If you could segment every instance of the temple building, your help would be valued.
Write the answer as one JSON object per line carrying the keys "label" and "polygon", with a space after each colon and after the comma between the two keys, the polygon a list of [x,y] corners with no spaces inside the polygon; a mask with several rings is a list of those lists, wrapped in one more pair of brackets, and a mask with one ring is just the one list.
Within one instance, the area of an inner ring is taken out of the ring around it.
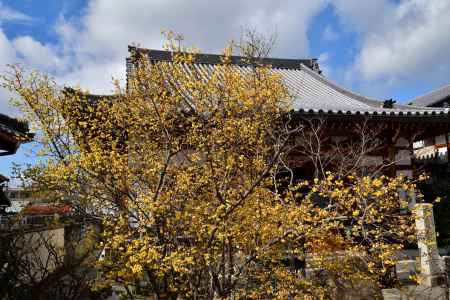
{"label": "temple building", "polygon": [[[29,131],[27,123],[7,116],[0,113],[0,156],[10,155],[15,154],[17,150],[22,143],[30,141],[33,136]],[[0,174],[0,214],[5,213],[5,209],[11,205],[10,200],[5,196],[4,189],[9,179],[5,175]]]}
{"label": "temple building", "polygon": [[[270,66],[273,72],[279,73],[293,96],[292,110],[297,121],[304,126],[304,133],[320,135],[320,153],[312,153],[317,145],[302,146],[302,142],[293,150],[290,161],[291,166],[303,175],[317,176],[318,166],[334,171],[358,168],[369,174],[378,171],[394,176],[402,173],[411,178],[416,171],[413,146],[415,142],[431,139],[436,136],[445,135],[450,131],[450,109],[443,107],[429,107],[428,103],[416,100],[415,105],[398,105],[392,99],[384,100],[367,97],[348,90],[327,79],[322,73],[317,59],[290,59],[262,58],[257,62]],[[173,63],[172,52],[129,47],[130,55],[127,59],[127,78],[132,78],[136,66],[136,58],[144,56],[152,63],[161,62]],[[221,55],[205,54],[196,54],[193,70],[186,70],[190,74],[195,71],[199,77],[207,78],[209,73],[222,62]],[[246,74],[252,67],[244,57],[232,56],[231,61],[238,71]],[[305,137],[304,141],[312,140]]]}

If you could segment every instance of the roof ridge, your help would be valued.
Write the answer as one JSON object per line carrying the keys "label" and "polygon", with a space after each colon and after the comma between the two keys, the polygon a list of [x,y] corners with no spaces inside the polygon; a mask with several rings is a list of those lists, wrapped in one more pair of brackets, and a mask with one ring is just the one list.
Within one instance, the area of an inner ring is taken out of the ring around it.
{"label": "roof ridge", "polygon": [[[291,69],[300,69],[300,65],[303,64],[314,71],[320,73],[320,69],[317,58],[296,59],[284,58],[270,58],[267,57],[258,59],[264,64],[270,65],[274,68]],[[172,57],[173,51],[152,49],[143,48],[132,46],[127,46],[130,53],[134,51],[147,54],[151,60],[160,61],[172,61]],[[197,53],[193,53],[196,57],[195,62],[201,64],[222,64],[222,54]],[[244,56],[232,55],[231,58],[232,63],[238,65],[249,65]]]}

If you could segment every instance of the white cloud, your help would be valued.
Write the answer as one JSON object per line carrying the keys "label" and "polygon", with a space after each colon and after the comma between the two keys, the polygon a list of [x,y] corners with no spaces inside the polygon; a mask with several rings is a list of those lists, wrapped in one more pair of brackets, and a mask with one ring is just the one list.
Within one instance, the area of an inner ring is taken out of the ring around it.
{"label": "white cloud", "polygon": [[330,65],[329,64],[330,54],[327,52],[322,52],[318,57],[318,61],[323,75],[329,78],[330,78],[333,76],[332,71],[333,71]]}
{"label": "white cloud", "polygon": [[388,27],[392,25],[392,16],[396,5],[389,0],[373,0],[369,1],[353,0],[332,0],[333,7],[340,18],[341,23],[343,23],[345,30],[364,33],[376,30],[384,27]]}
{"label": "white cloud", "polygon": [[230,40],[239,37],[243,26],[251,26],[265,33],[276,31],[278,35],[275,55],[301,57],[308,54],[307,28],[312,19],[324,6],[326,1],[291,0],[280,2],[268,0],[259,0],[246,1],[232,0],[224,2],[217,1],[212,4],[210,0],[183,1],[179,0],[157,0],[153,1],[135,0],[130,1],[92,0],[88,5],[83,16],[78,20],[66,20],[62,17],[55,28],[61,39],[60,51],[71,58],[71,72],[60,78],[71,84],[79,84],[95,92],[105,93],[111,90],[110,77],[125,78],[125,58],[127,54],[127,45],[138,43],[143,47],[154,48],[161,48],[162,44],[161,29],[170,29],[183,34],[187,45],[194,45],[207,52],[217,52],[223,49]]}
{"label": "white cloud", "polygon": [[[17,61],[16,51],[12,42],[8,38],[4,32],[1,26],[3,21],[16,22],[29,22],[33,19],[25,14],[11,8],[5,5],[0,0],[0,73],[7,71],[6,65]],[[0,87],[0,113],[12,114],[14,115],[19,112],[14,108],[9,105],[9,98],[11,97],[10,93]]]}
{"label": "white cloud", "polygon": [[[15,52],[13,48],[12,44],[4,33],[0,26],[0,61],[4,62],[8,62],[12,61],[15,57]],[[0,70],[3,69],[4,66],[0,66]]]}
{"label": "white cloud", "polygon": [[[307,49],[306,31],[308,23],[323,5],[323,1],[308,1],[304,0],[276,2],[267,0],[240,1],[236,0],[224,1],[196,0],[192,1],[168,0],[145,1],[141,0],[123,1],[97,0],[89,2],[86,14],[81,21],[84,27],[81,38],[82,42],[82,50],[90,52],[97,52],[100,48],[107,52],[116,51],[118,44],[126,45],[132,42],[138,42],[150,47],[160,47],[161,42],[160,35],[160,29],[172,29],[185,35],[188,43],[193,42],[203,49],[210,51],[216,51],[222,48],[227,41],[238,36],[243,25],[248,25],[256,27],[262,31],[273,31],[275,27],[279,35],[280,45],[288,45],[293,39],[297,44],[296,48],[303,52]],[[89,49],[83,48],[84,43]]]}
{"label": "white cloud", "polygon": [[329,42],[334,41],[338,39],[339,35],[331,26],[326,26],[323,32],[322,33],[322,40]]}
{"label": "white cloud", "polygon": [[[16,58],[15,51],[12,44],[4,33],[0,26],[0,73],[6,71],[6,66],[5,64],[14,62]],[[8,92],[0,88],[0,113],[15,113],[16,111],[9,105],[8,100],[10,96]]]}
{"label": "white cloud", "polygon": [[55,51],[51,45],[46,45],[42,44],[38,41],[29,36],[20,36],[12,41],[13,46],[17,54],[22,60],[26,64],[32,66],[41,70],[50,71],[63,72],[66,67],[66,63],[65,59],[58,56]]}
{"label": "white cloud", "polygon": [[328,61],[329,57],[329,53],[325,52],[323,53],[321,53],[318,58],[320,64],[321,63],[326,63]]}
{"label": "white cloud", "polygon": [[196,0],[192,1],[168,0],[145,1],[141,0],[125,1],[96,0],[90,2],[86,14],[81,21],[83,28],[80,38],[80,51],[88,53],[103,53],[107,55],[126,52],[126,45],[134,42],[141,43],[146,47],[161,47],[161,29],[171,29],[185,35],[187,44],[193,43],[206,51],[220,51],[230,39],[238,37],[242,26],[252,26],[263,32],[277,31],[279,35],[278,40],[280,48],[284,50],[289,49],[291,45],[295,45],[294,49],[300,54],[306,54],[308,46],[306,35],[307,27],[312,18],[323,6],[324,1],[310,1],[304,0],[276,2],[267,0],[240,1],[236,0],[224,1]]}
{"label": "white cloud", "polygon": [[0,0],[0,24],[2,20],[3,21],[24,22],[29,22],[33,20],[31,17],[23,13],[9,7],[5,5]]}
{"label": "white cloud", "polygon": [[354,30],[360,34],[360,49],[354,61],[354,70],[362,75],[365,80],[372,81],[382,80],[390,83],[394,82],[398,84],[411,80],[443,81],[450,81],[450,60],[448,56],[448,50],[450,46],[450,36],[448,32],[450,25],[450,0],[404,0],[397,4],[385,0],[376,1],[335,0],[334,5],[343,23],[352,25]]}

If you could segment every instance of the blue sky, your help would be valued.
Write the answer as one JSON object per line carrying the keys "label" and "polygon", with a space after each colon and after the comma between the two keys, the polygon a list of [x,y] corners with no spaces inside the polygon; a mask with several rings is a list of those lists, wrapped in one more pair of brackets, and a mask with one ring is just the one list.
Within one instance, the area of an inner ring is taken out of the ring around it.
{"label": "blue sky", "polygon": [[[82,86],[96,93],[108,93],[112,90],[111,77],[124,80],[127,45],[134,43],[151,48],[161,48],[161,29],[171,29],[185,35],[185,44],[194,45],[207,52],[219,52],[231,38],[238,39],[243,27],[252,27],[261,32],[276,33],[278,38],[273,56],[291,58],[317,57],[326,76],[344,86],[362,94],[382,99],[393,98],[401,103],[450,82],[450,36],[448,32],[450,25],[450,0],[313,0],[243,0],[218,1],[214,0],[76,0],[69,1],[57,0],[48,1],[36,0],[0,0],[0,72],[4,71],[4,64],[18,62],[54,75],[61,84]],[[0,162],[0,173],[9,175],[11,162],[33,162],[26,155],[27,147],[22,147],[15,156],[3,157]],[[0,89],[0,112],[17,116],[17,111],[8,105],[9,94]]]}

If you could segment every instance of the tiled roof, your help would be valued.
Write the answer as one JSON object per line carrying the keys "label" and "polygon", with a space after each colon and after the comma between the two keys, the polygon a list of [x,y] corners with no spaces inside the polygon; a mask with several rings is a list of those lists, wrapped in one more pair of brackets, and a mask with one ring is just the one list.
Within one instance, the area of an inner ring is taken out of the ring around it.
{"label": "tiled roof", "polygon": [[439,102],[448,98],[450,98],[450,84],[447,85],[442,87],[438,89],[416,98],[411,101],[412,106],[413,105],[424,106],[433,106],[439,103]]}
{"label": "tiled roof", "polygon": [[[395,105],[391,108],[383,108],[384,102],[373,98],[366,97],[350,91],[336,84],[322,76],[316,59],[304,59],[296,60],[265,58],[262,62],[271,65],[273,72],[279,73],[294,97],[293,109],[299,113],[306,114],[363,115],[372,115],[390,117],[403,116],[426,117],[433,117],[437,116],[449,118],[450,114],[449,109],[433,108],[405,105]],[[202,74],[208,74],[216,65],[221,64],[221,55],[205,54],[196,54],[194,67]],[[164,61],[171,62],[172,52],[157,50],[153,50],[129,47],[130,53],[138,53],[147,55],[150,61]],[[240,72],[244,73],[252,71],[250,65],[243,63],[243,57],[232,57],[232,61]],[[129,77],[133,67],[130,57],[127,61],[127,72]]]}

